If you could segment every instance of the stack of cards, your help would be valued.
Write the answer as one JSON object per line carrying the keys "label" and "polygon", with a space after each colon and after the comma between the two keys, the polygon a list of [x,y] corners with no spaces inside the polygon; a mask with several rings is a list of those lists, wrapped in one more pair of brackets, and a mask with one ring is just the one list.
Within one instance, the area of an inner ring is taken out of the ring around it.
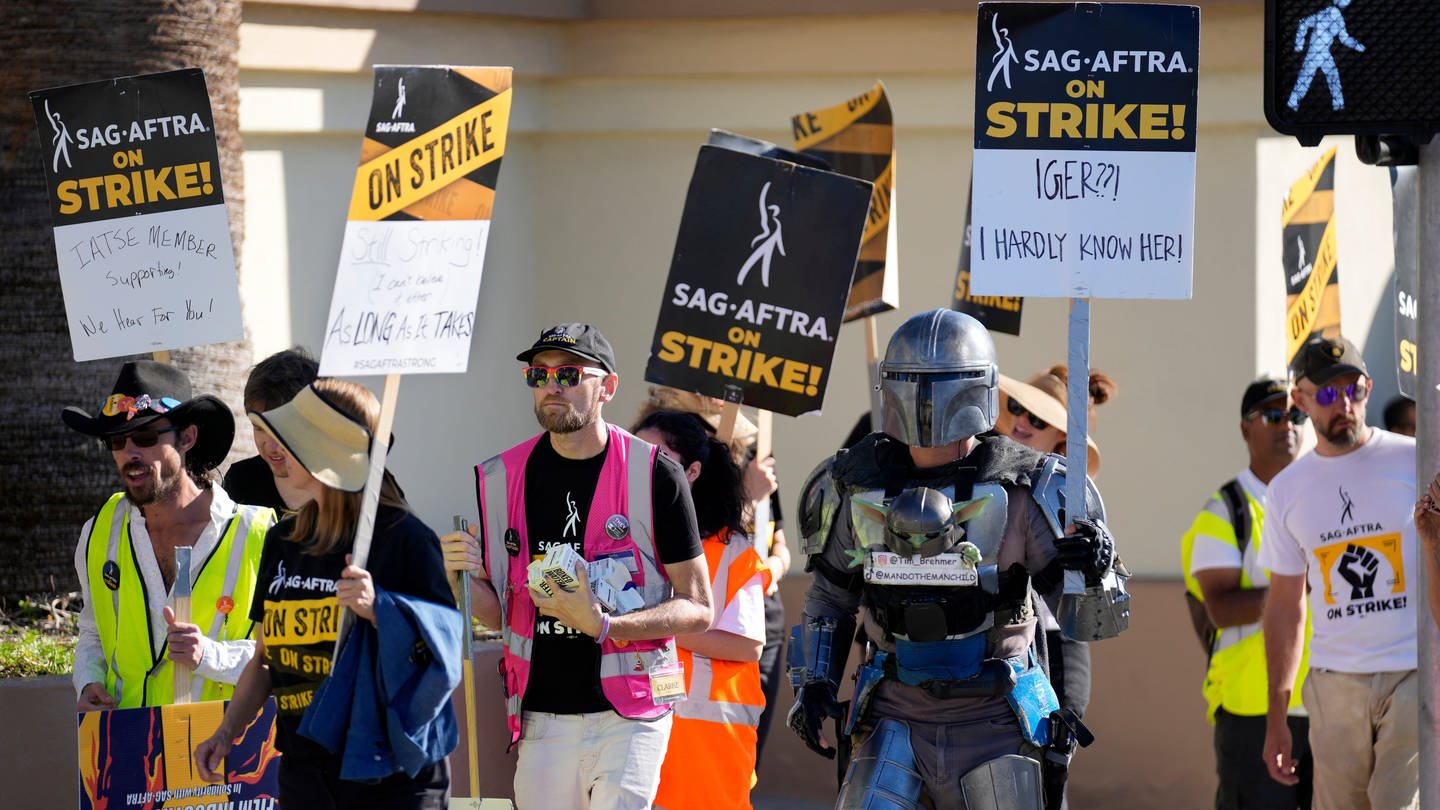
{"label": "stack of cards", "polygon": [[587,570],[591,589],[606,612],[619,615],[644,607],[643,599],[633,585],[630,573],[622,563],[612,558],[603,558],[589,563]]}
{"label": "stack of cards", "polygon": [[528,566],[527,573],[529,587],[553,598],[557,589],[573,592],[579,584],[573,573],[581,563],[585,565],[590,588],[606,612],[618,615],[644,607],[643,599],[633,584],[630,573],[624,564],[613,558],[604,558],[588,563],[568,544],[558,544],[550,547],[542,558],[534,561]]}

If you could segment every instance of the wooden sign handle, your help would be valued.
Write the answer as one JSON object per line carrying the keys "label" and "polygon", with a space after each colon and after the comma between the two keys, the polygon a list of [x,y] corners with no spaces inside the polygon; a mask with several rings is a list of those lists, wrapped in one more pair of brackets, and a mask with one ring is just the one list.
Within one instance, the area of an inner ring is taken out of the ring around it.
{"label": "wooden sign handle", "polygon": [[726,401],[723,405],[716,433],[718,439],[728,445],[732,442],[739,409],[739,402]]}
{"label": "wooden sign handle", "polygon": [[[762,560],[769,557],[773,534],[773,522],[771,514],[771,497],[767,495],[753,502],[754,532],[753,543]],[[758,410],[756,416],[757,433],[755,447],[757,461],[763,461],[772,455],[773,413],[767,410]]]}
{"label": "wooden sign handle", "polygon": [[[377,428],[372,437],[369,474],[363,493],[361,512],[358,519],[352,554],[352,564],[362,569],[366,567],[368,555],[373,537],[374,526],[395,412],[401,374],[386,375],[381,399],[381,407]],[[351,617],[350,611],[344,610],[341,615],[331,662],[333,668],[348,631]]]}

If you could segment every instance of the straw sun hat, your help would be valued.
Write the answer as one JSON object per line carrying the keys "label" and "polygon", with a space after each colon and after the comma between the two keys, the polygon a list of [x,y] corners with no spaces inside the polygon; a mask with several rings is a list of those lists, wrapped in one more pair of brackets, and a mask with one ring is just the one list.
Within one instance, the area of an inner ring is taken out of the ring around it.
{"label": "straw sun hat", "polygon": [[[999,375],[999,388],[1002,395],[1001,413],[1004,418],[1013,419],[1005,405],[1007,397],[1013,399],[1026,411],[1050,425],[1059,429],[1062,435],[1066,433],[1067,409],[1065,404],[1066,384],[1053,374],[1042,373],[1026,384],[1003,374]],[[1092,437],[1087,432],[1087,473],[1092,476],[1097,474],[1100,467],[1100,452]]]}
{"label": "straw sun hat", "polygon": [[251,412],[248,417],[256,426],[270,434],[317,480],[331,488],[347,492],[363,491],[369,472],[369,452],[372,434],[366,427],[355,421],[328,401],[311,385],[303,389],[289,403],[262,413]]}

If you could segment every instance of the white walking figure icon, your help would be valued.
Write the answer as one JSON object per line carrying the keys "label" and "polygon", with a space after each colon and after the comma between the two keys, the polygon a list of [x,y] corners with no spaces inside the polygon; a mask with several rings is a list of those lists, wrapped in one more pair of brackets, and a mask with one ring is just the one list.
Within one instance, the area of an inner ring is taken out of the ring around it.
{"label": "white walking figure icon", "polygon": [[50,111],[47,100],[43,103],[47,119],[51,126],[54,133],[52,140],[54,147],[52,162],[52,173],[58,173],[58,162],[63,156],[68,168],[74,168],[68,153],[68,146],[73,140],[59,114]]}
{"label": "white walking figure icon", "polygon": [[737,286],[744,283],[750,270],[757,262],[760,264],[762,285],[768,288],[770,264],[774,253],[777,249],[781,256],[785,255],[781,228],[780,209],[779,205],[767,205],[766,198],[772,183],[767,181],[763,186],[758,201],[760,217],[761,232],[751,240],[752,252],[740,270],[736,282]]}
{"label": "white walking figure icon", "polygon": [[1349,6],[1351,0],[1332,0],[1332,4],[1300,20],[1297,26],[1294,48],[1295,52],[1306,51],[1297,79],[1286,105],[1292,110],[1298,110],[1299,103],[1307,95],[1316,73],[1322,73],[1331,96],[1332,110],[1341,110],[1345,107],[1340,75],[1331,52],[1333,44],[1337,42],[1359,53],[1365,52],[1365,46],[1354,39],[1348,33],[1341,10]]}
{"label": "white walking figure icon", "polygon": [[576,504],[569,491],[566,495],[567,518],[565,526],[562,532],[562,537],[567,537],[576,536],[580,523],[580,518]]}
{"label": "white walking figure icon", "polygon": [[399,118],[406,103],[406,92],[403,77],[398,80],[398,89],[396,103],[391,116],[392,119]]}
{"label": "white walking figure icon", "polygon": [[992,19],[992,30],[997,50],[991,61],[995,63],[987,82],[987,92],[993,91],[993,84],[997,76],[1002,74],[1007,90],[1012,88],[1009,70],[1009,66],[1011,62],[1018,64],[1019,60],[1015,52],[1013,42],[1010,38],[1008,28],[998,28],[998,13]]}

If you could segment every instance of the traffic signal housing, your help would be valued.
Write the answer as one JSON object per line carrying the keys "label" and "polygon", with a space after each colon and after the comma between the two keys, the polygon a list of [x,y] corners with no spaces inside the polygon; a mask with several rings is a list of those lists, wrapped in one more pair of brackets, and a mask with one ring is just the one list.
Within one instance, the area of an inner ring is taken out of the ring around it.
{"label": "traffic signal housing", "polygon": [[1279,132],[1297,137],[1303,145],[1315,145],[1325,134],[1408,135],[1423,142],[1440,127],[1440,59],[1435,58],[1440,39],[1440,1],[1427,0],[1265,0],[1265,110],[1268,121]]}

